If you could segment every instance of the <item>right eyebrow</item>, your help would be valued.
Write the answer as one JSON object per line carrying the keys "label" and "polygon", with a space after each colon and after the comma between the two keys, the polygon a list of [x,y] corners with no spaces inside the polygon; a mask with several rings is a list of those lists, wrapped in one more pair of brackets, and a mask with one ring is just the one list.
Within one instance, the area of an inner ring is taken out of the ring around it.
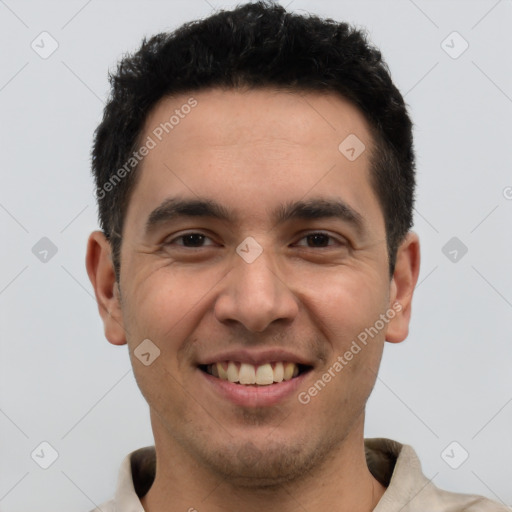
{"label": "right eyebrow", "polygon": [[225,207],[214,201],[203,199],[183,199],[175,197],[171,197],[166,199],[156,208],[151,212],[146,222],[145,229],[145,234],[148,234],[155,229],[159,225],[176,219],[180,217],[208,217],[231,222],[236,220]]}

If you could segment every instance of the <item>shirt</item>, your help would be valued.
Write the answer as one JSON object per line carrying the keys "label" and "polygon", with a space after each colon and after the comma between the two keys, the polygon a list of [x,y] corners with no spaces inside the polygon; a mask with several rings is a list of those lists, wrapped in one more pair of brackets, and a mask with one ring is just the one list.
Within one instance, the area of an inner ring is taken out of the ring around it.
{"label": "shirt", "polygon": [[[365,439],[365,451],[368,467],[373,476],[387,488],[373,512],[510,512],[510,508],[480,496],[448,492],[438,488],[422,473],[420,461],[412,447],[389,439],[379,438]],[[155,476],[156,449],[152,446],[136,450],[125,457],[119,471],[117,487],[114,498],[90,512],[144,512],[139,498],[145,495],[151,486]]]}

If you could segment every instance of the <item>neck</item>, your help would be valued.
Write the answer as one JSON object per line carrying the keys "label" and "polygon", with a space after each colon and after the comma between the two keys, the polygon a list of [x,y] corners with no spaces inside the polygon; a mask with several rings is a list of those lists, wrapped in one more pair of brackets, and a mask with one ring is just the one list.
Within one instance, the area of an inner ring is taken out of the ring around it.
{"label": "neck", "polygon": [[298,508],[312,512],[323,512],[327,509],[335,511],[368,512],[373,510],[385,491],[385,487],[374,478],[368,468],[365,455],[363,433],[363,417],[359,424],[351,431],[340,446],[330,454],[329,458],[301,478],[274,486],[256,487],[243,487],[233,485],[229,478],[213,473],[207,468],[195,461],[175,440],[165,436],[157,435],[159,429],[155,429],[155,444],[157,460],[155,478],[151,490],[140,500],[146,512],[164,512],[176,510],[206,512],[224,512],[228,510],[243,510],[247,512],[259,512],[263,510],[280,510],[284,512],[296,512]]}

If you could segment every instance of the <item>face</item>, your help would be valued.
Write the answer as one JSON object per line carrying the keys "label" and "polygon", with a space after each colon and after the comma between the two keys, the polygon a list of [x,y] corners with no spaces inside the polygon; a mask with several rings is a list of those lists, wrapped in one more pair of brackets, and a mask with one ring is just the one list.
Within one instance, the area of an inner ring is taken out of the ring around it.
{"label": "face", "polygon": [[[332,94],[303,94],[267,90],[231,91],[211,90],[163,99],[149,115],[140,141],[156,143],[144,158],[125,219],[121,252],[120,306],[106,321],[106,336],[112,343],[128,343],[137,382],[150,407],[155,440],[173,447],[215,473],[239,480],[259,478],[286,481],[324,461],[341,447],[345,439],[362,435],[364,407],[375,381],[385,339],[400,320],[396,306],[397,284],[389,275],[383,214],[370,184],[369,159],[372,142],[364,116],[348,102]],[[176,113],[172,128],[161,128]]]}

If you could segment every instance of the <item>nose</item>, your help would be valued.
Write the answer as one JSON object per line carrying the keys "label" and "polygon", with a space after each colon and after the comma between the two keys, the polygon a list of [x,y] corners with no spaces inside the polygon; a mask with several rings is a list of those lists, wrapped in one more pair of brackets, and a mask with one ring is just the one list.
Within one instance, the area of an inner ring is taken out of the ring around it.
{"label": "nose", "polygon": [[255,260],[249,263],[236,254],[234,258],[234,268],[227,274],[215,304],[214,311],[217,320],[224,323],[235,322],[241,324],[248,330],[252,332],[261,332],[278,319],[287,323],[297,315],[298,307],[296,298],[284,277],[280,276],[270,251],[264,250]]}

